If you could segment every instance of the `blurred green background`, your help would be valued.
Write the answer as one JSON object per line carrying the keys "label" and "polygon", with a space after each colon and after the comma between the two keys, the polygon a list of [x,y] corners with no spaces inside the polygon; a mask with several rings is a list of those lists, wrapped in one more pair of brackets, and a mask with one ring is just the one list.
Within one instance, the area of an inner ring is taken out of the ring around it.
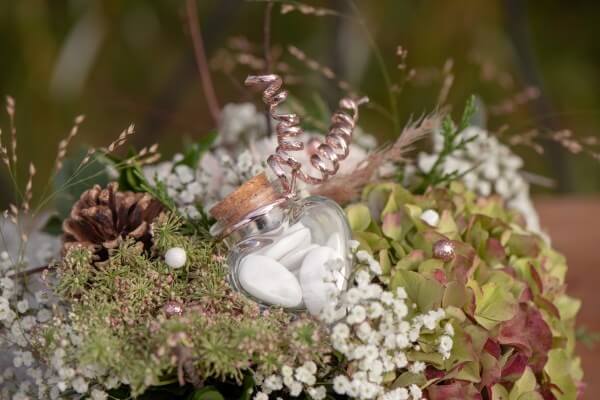
{"label": "blurred green background", "polygon": [[[434,109],[444,80],[443,68],[451,58],[454,81],[447,101],[458,114],[469,94],[476,93],[488,107],[487,127],[503,131],[504,139],[535,129],[545,132],[569,128],[579,137],[600,136],[600,45],[597,20],[600,10],[600,2],[494,0],[432,1],[400,0],[356,1],[354,5],[346,0],[306,2],[341,13],[343,17],[304,15],[299,12],[281,14],[281,2],[273,6],[271,43],[275,62],[284,61],[294,77],[302,77],[302,81],[288,87],[310,110],[317,94],[332,106],[341,93],[337,86],[289,55],[286,47],[293,44],[333,71],[359,91],[368,94],[376,104],[388,105],[388,93],[368,36],[357,21],[360,15],[380,50],[394,83],[400,84],[410,69],[415,68],[416,76],[406,84],[397,99],[401,123]],[[0,1],[0,94],[9,94],[16,99],[20,158],[23,175],[28,161],[33,160],[40,171],[36,179],[42,182],[53,164],[58,141],[66,136],[76,114],[85,114],[87,118],[75,145],[106,145],[132,121],[138,129],[132,143],[139,147],[159,141],[163,155],[169,156],[181,148],[184,138],[198,139],[216,128],[208,111],[194,59],[184,0],[103,0],[34,0]],[[260,99],[240,86],[251,69],[233,62],[232,37],[247,39],[249,51],[261,54],[266,3],[261,1],[203,0],[198,2],[198,14],[220,104]],[[594,192],[600,189],[600,162],[585,154],[573,155],[547,142],[542,156],[523,146],[515,149],[526,158],[528,171],[555,179],[556,185],[552,192]],[[383,142],[392,139],[399,133],[376,112],[367,112],[361,124]],[[497,107],[518,96],[529,86],[538,86],[540,95],[506,114]],[[397,46],[408,50],[406,70],[398,70]],[[0,119],[5,144],[8,132],[8,119],[4,113]],[[2,204],[11,198],[10,190],[2,190]],[[5,173],[0,176],[4,188],[10,188]]]}

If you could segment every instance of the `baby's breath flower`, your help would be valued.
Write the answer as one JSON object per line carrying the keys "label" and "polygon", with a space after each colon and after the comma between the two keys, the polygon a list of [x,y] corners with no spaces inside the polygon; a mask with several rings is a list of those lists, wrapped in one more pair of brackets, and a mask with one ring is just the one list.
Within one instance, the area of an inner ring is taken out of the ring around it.
{"label": "baby's breath flower", "polygon": [[286,365],[284,365],[283,367],[282,365],[281,372],[283,377],[289,377],[293,376],[293,369],[290,367]]}
{"label": "baby's breath flower", "polygon": [[280,377],[276,375],[272,375],[268,377],[264,380],[263,386],[264,388],[271,391],[277,391],[282,389],[283,387],[283,383],[281,377]]}
{"label": "baby's breath flower", "polygon": [[417,361],[412,364],[409,367],[410,372],[415,373],[413,374],[418,374],[424,371],[426,367],[425,363],[420,361]]}
{"label": "baby's breath flower", "polygon": [[433,310],[423,314],[415,314],[406,292],[402,287],[391,292],[378,283],[372,283],[381,270],[379,263],[367,251],[359,251],[355,254],[359,264],[354,279],[355,284],[327,305],[326,310],[347,309],[347,315],[341,317],[331,327],[331,340],[333,347],[349,360],[348,375],[339,375],[333,378],[333,389],[335,393],[359,399],[393,400],[398,399],[410,400],[423,397],[418,386],[387,390],[383,378],[386,373],[396,371],[397,376],[407,371],[417,374],[423,374],[426,364],[419,361],[410,364],[405,351],[423,352],[419,342],[422,330],[426,329],[427,334],[435,334],[438,339],[439,350],[444,350],[443,357],[451,352],[452,342],[445,325],[441,329],[440,324],[445,317],[443,310]]}
{"label": "baby's breath flower", "polygon": [[308,389],[307,391],[313,400],[321,400],[325,399],[327,395],[326,389],[323,385],[318,387],[313,387]]}
{"label": "baby's breath flower", "polygon": [[300,395],[303,389],[302,384],[299,382],[293,382],[289,387],[290,394],[292,397],[296,397]]}
{"label": "baby's breath flower", "polygon": [[265,393],[261,391],[261,392],[256,393],[256,395],[252,398],[255,400],[268,400],[269,397],[268,394]]}
{"label": "baby's breath flower", "polygon": [[[536,232],[540,231],[539,218],[530,199],[529,185],[522,174],[523,160],[518,156],[507,146],[499,141],[496,136],[478,127],[469,127],[457,136],[457,142],[463,140],[471,140],[466,146],[464,150],[456,151],[445,158],[441,166],[445,175],[455,173],[468,189],[474,191],[481,196],[500,195],[506,202],[508,207],[516,210],[523,214],[526,220],[528,228]],[[443,137],[440,133],[433,134],[434,148],[432,153],[419,153],[416,167],[423,173],[429,172],[435,163],[443,147]],[[414,166],[407,168],[405,176],[409,182],[414,176]]]}
{"label": "baby's breath flower", "polygon": [[422,396],[422,392],[420,388],[416,385],[415,384],[411,384],[409,388],[410,392],[411,395],[414,400],[421,400]]}
{"label": "baby's breath flower", "polygon": [[29,308],[29,303],[27,299],[23,299],[19,301],[18,301],[16,305],[17,310],[22,314],[26,312]]}
{"label": "baby's breath flower", "polygon": [[78,393],[82,394],[87,392],[88,388],[88,384],[83,377],[79,376],[73,380],[72,385],[73,389]]}
{"label": "baby's breath flower", "polygon": [[104,400],[108,399],[108,395],[105,391],[94,388],[91,392],[91,396],[92,400]]}
{"label": "baby's breath flower", "polygon": [[337,375],[333,380],[333,390],[337,393],[341,395],[342,395],[346,394],[348,390],[350,385],[350,381],[347,377],[342,375]]}

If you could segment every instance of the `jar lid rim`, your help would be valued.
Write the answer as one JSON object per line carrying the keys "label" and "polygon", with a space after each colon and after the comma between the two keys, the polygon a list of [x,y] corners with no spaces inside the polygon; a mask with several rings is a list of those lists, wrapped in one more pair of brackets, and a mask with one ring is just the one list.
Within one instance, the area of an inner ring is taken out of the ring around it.
{"label": "jar lid rim", "polygon": [[238,222],[231,224],[224,223],[219,221],[210,228],[211,235],[220,240],[228,236],[232,233],[238,230],[249,223],[250,223],[265,215],[278,206],[288,201],[287,197],[281,197],[250,212],[241,217]]}

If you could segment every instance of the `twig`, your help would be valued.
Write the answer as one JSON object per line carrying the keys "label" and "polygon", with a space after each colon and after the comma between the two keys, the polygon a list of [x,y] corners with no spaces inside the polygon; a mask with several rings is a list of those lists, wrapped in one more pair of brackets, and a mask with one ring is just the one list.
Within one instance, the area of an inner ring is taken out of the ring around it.
{"label": "twig", "polygon": [[184,386],[186,382],[185,376],[187,375],[188,381],[193,385],[196,390],[204,386],[204,382],[200,379],[193,362],[193,358],[191,350],[187,347],[182,345],[178,345],[175,349],[175,354],[178,360],[178,364],[177,373],[179,384],[182,386]]}
{"label": "twig", "polygon": [[202,86],[209,110],[215,124],[216,125],[219,121],[220,109],[212,81],[205,51],[198,18],[198,14],[196,0],[186,0],[187,15],[193,47],[199,74],[202,82]]}
{"label": "twig", "polygon": [[6,276],[12,279],[17,278],[23,278],[32,275],[47,271],[54,269],[55,266],[51,265],[43,265],[45,266],[34,267],[36,268],[31,268],[26,270],[8,274]]}
{"label": "twig", "polygon": [[[271,39],[272,11],[274,4],[273,2],[268,2],[265,11],[263,33],[263,47],[265,63],[265,73],[270,75],[272,68]],[[273,129],[272,128],[272,124],[270,114],[268,110],[265,110],[264,115],[265,115],[267,130],[267,136],[271,137]]]}

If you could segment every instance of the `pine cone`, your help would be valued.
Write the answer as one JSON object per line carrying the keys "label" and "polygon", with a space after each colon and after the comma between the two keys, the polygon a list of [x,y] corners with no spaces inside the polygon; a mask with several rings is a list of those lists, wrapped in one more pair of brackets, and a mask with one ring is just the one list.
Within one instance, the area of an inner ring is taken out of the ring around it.
{"label": "pine cone", "polygon": [[94,259],[99,262],[108,259],[110,249],[117,248],[122,240],[126,238],[133,238],[144,245],[145,250],[152,246],[152,239],[150,230],[152,221],[164,210],[164,206],[157,200],[146,193],[122,192],[117,191],[119,185],[113,181],[104,189],[97,185],[83,193],[72,209],[69,217],[63,223],[63,255],[73,246],[82,246],[90,248],[94,253]]}

